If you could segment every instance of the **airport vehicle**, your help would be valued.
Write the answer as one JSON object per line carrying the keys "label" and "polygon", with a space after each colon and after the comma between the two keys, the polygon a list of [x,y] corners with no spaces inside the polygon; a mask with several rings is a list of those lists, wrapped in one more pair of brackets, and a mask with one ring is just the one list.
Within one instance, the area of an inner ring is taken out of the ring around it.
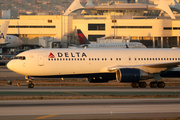
{"label": "airport vehicle", "polygon": [[[139,42],[130,42],[114,43],[90,43],[80,29],[77,29],[78,37],[80,45],[78,46],[72,46],[73,49],[75,47],[80,48],[146,48],[146,46]],[[70,47],[71,49],[71,46]]]}
{"label": "airport vehicle", "polygon": [[9,25],[9,21],[6,21],[1,25],[0,30],[0,48],[12,48],[17,47],[23,44],[23,41],[18,38],[18,37],[11,35],[7,35],[8,25]]}
{"label": "airport vehicle", "polygon": [[177,65],[180,65],[180,49],[151,49],[153,48],[145,49],[140,48],[134,49],[109,49],[111,48],[105,49],[55,49],[37,49],[26,51],[21,53],[16,56],[17,58],[12,60],[8,62],[7,67],[11,70],[17,73],[24,75],[26,79],[30,79],[29,80],[28,88],[34,88],[33,80],[30,78],[34,77],[61,78],[72,78],[76,77],[84,78],[86,77],[90,83],[96,83],[107,82],[111,80],[117,80],[117,82],[128,82],[132,83],[132,87],[135,88],[139,87],[144,88],[148,85],[142,80],[146,80],[152,78],[156,80],[150,83],[151,88],[157,87],[161,88],[165,87],[165,83],[163,81],[157,82],[163,77],[180,77],[180,67]]}

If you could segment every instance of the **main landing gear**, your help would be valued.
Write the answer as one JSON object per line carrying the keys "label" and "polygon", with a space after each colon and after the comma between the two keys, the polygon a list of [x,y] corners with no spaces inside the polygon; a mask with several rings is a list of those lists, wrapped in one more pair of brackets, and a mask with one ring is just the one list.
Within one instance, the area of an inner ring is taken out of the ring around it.
{"label": "main landing gear", "polygon": [[[158,82],[154,81],[150,83],[150,87],[153,88],[158,88],[156,87],[160,88],[164,88],[165,87],[165,83],[162,81],[163,82]],[[133,88],[138,88],[138,87],[142,88],[146,88],[147,84],[146,82],[133,82],[132,85]]]}
{"label": "main landing gear", "polygon": [[160,88],[164,88],[165,87],[165,83],[162,81],[163,82],[158,82],[154,81],[156,82],[151,82],[150,85],[151,88],[158,88],[156,87]]}

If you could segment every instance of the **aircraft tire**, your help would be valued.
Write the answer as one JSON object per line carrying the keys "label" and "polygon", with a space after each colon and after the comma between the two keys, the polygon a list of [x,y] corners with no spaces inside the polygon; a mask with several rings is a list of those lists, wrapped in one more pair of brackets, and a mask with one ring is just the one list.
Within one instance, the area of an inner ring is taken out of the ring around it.
{"label": "aircraft tire", "polygon": [[146,88],[147,85],[146,82],[140,82],[139,84],[140,88]]}
{"label": "aircraft tire", "polygon": [[31,84],[28,84],[28,88],[34,88],[34,84],[33,83],[29,83]]}
{"label": "aircraft tire", "polygon": [[163,82],[158,82],[158,88],[164,88],[165,87],[165,83]]}
{"label": "aircraft tire", "polygon": [[139,87],[139,83],[137,82],[132,82],[132,87],[134,88],[138,88]]}
{"label": "aircraft tire", "polygon": [[150,85],[151,88],[157,88],[158,87],[158,83],[156,82],[151,82]]}

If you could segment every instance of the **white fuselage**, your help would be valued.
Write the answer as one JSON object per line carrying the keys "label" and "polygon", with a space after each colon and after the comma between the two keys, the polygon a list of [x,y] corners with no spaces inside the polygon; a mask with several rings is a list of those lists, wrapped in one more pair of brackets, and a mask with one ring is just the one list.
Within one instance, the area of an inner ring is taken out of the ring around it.
{"label": "white fuselage", "polygon": [[[18,54],[19,59],[15,59],[10,61],[7,65],[8,68],[13,71],[26,76],[55,76],[68,75],[66,76],[81,74],[107,73],[111,73],[112,72],[107,69],[110,67],[116,66],[120,66],[126,68],[132,66],[140,66],[152,64],[171,63],[180,61],[180,49],[144,49],[140,48],[142,49],[39,49],[31,50]],[[160,71],[165,69],[163,69],[153,68],[151,72],[151,73],[155,73],[158,69]],[[146,71],[146,67],[142,70]]]}
{"label": "white fuselage", "polygon": [[69,46],[69,48],[148,48],[146,46],[139,42],[125,42],[123,43],[98,43],[84,44],[77,46]]}
{"label": "white fuselage", "polygon": [[146,46],[141,43],[137,42],[128,42],[126,43],[96,43],[88,44],[88,47],[86,48],[146,48]]}
{"label": "white fuselage", "polygon": [[6,35],[6,37],[5,42],[9,42],[10,43],[5,46],[8,48],[18,47],[23,44],[23,41],[18,38],[18,37],[11,35]]}

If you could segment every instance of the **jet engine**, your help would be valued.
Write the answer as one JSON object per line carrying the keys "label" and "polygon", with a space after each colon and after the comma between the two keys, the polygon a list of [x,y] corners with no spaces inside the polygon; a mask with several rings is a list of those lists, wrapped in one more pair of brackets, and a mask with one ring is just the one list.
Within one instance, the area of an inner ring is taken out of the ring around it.
{"label": "jet engine", "polygon": [[139,82],[140,80],[144,80],[149,79],[154,77],[153,74],[148,73],[142,70],[133,68],[124,68],[117,70],[116,75],[116,80],[119,82]]}

